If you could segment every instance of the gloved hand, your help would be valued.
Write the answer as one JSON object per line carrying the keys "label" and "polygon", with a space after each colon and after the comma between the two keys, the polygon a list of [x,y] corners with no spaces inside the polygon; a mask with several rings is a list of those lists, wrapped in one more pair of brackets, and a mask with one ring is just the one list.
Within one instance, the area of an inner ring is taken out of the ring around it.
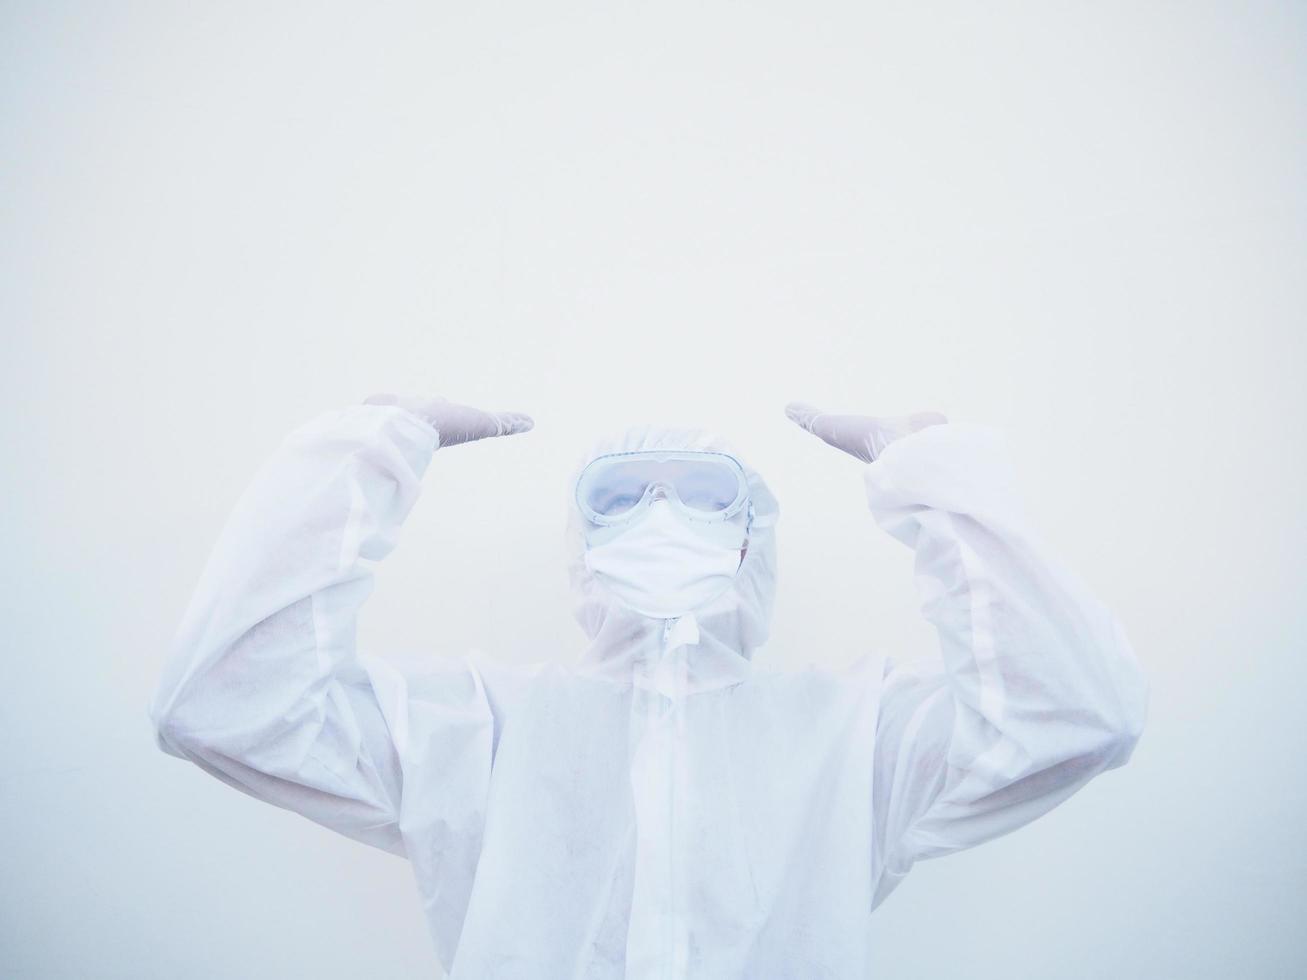
{"label": "gloved hand", "polygon": [[936,412],[922,412],[887,418],[857,415],[835,415],[822,413],[813,406],[799,402],[791,402],[785,408],[787,416],[802,428],[814,434],[830,445],[852,455],[866,463],[874,462],[891,442],[928,426],[947,423],[946,417]]}
{"label": "gloved hand", "polygon": [[527,415],[515,412],[493,413],[460,404],[438,396],[432,397],[399,396],[388,394],[375,394],[366,399],[365,404],[392,405],[402,408],[424,419],[436,429],[439,434],[441,447],[460,444],[486,438],[526,432],[533,428],[533,420]]}

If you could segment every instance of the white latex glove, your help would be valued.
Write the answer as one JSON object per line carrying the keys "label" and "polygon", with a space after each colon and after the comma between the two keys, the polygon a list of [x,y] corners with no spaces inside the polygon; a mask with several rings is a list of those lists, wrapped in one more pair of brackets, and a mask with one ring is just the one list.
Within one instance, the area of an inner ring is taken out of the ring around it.
{"label": "white latex glove", "polygon": [[533,420],[525,414],[514,412],[488,412],[439,397],[398,396],[390,394],[377,394],[365,399],[365,404],[398,406],[422,418],[438,431],[440,447],[460,444],[487,438],[521,433],[533,429]]}
{"label": "white latex glove", "polygon": [[813,406],[800,402],[791,402],[785,408],[787,416],[799,426],[817,436],[830,445],[868,463],[873,462],[891,442],[928,426],[947,423],[946,417],[936,412],[920,412],[903,416],[884,418],[849,414],[839,415],[823,413]]}

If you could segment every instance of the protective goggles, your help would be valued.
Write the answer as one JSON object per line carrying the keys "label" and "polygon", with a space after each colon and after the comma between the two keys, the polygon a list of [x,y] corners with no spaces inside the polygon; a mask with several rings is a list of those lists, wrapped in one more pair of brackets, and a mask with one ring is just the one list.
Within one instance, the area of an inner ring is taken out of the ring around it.
{"label": "protective goggles", "polygon": [[624,524],[643,512],[656,499],[667,499],[690,521],[705,523],[724,523],[749,505],[747,478],[741,464],[730,455],[718,452],[650,450],[607,454],[592,460],[579,475],[576,488],[576,502],[583,516],[594,525],[609,526]]}

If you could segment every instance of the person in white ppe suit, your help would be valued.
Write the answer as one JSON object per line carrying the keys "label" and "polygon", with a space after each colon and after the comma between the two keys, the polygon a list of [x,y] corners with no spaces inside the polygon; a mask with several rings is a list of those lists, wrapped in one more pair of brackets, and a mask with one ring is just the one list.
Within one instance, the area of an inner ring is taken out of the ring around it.
{"label": "person in white ppe suit", "polygon": [[478,655],[434,659],[426,670],[402,670],[355,649],[355,619],[372,586],[371,566],[393,548],[434,453],[474,439],[527,431],[532,420],[447,402],[383,396],[322,416],[290,434],[239,502],[201,578],[150,711],[161,747],[245,792],[411,861],[440,962],[452,978],[867,978],[873,971],[867,918],[917,862],[974,846],[1029,823],[1132,754],[1145,722],[1149,687],[1117,619],[1039,545],[1015,503],[1001,438],[927,413],[898,419],[825,415],[798,403],[786,410],[797,424],[858,459],[874,521],[915,552],[915,577],[926,617],[938,631],[940,654],[899,662],[869,653],[846,669],[768,670],[750,659],[767,637],[776,575],[776,502],[763,480],[721,439],[702,431],[635,428],[598,444],[578,464],[568,509],[569,574],[587,644],[577,663],[512,667]]}

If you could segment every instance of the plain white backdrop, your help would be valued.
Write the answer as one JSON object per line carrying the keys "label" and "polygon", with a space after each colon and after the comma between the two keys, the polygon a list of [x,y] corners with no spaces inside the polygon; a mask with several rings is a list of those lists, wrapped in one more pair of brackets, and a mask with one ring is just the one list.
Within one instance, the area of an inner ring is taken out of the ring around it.
{"label": "plain white backdrop", "polygon": [[222,521],[259,464],[293,425],[377,391],[428,393],[535,416],[532,434],[438,452],[401,545],[382,567],[360,631],[369,652],[441,656],[476,648],[510,660],[574,657],[580,649],[561,558],[568,469],[596,435],[638,421],[701,424],[723,432],[768,479],[781,501],[779,591],[769,659],[837,664],[879,647],[903,657],[935,653],[911,588],[909,553],[873,527],[855,463],[794,428],[781,412],[788,399],[879,415],[925,408],[1002,427],[1014,446],[1037,527],[1121,617],[1153,684],[1149,724],[1133,759],[1025,830],[947,859],[923,862],[872,920],[886,978],[1217,978],[1303,975],[1307,801],[1304,325],[1307,246],[1307,10],[1300,4],[1179,4],[587,3],[381,5],[7,2],[0,6],[0,325],[3,658],[0,678],[0,976],[28,978],[439,977],[406,864],[243,796],[155,748],[145,711],[174,630]]}

